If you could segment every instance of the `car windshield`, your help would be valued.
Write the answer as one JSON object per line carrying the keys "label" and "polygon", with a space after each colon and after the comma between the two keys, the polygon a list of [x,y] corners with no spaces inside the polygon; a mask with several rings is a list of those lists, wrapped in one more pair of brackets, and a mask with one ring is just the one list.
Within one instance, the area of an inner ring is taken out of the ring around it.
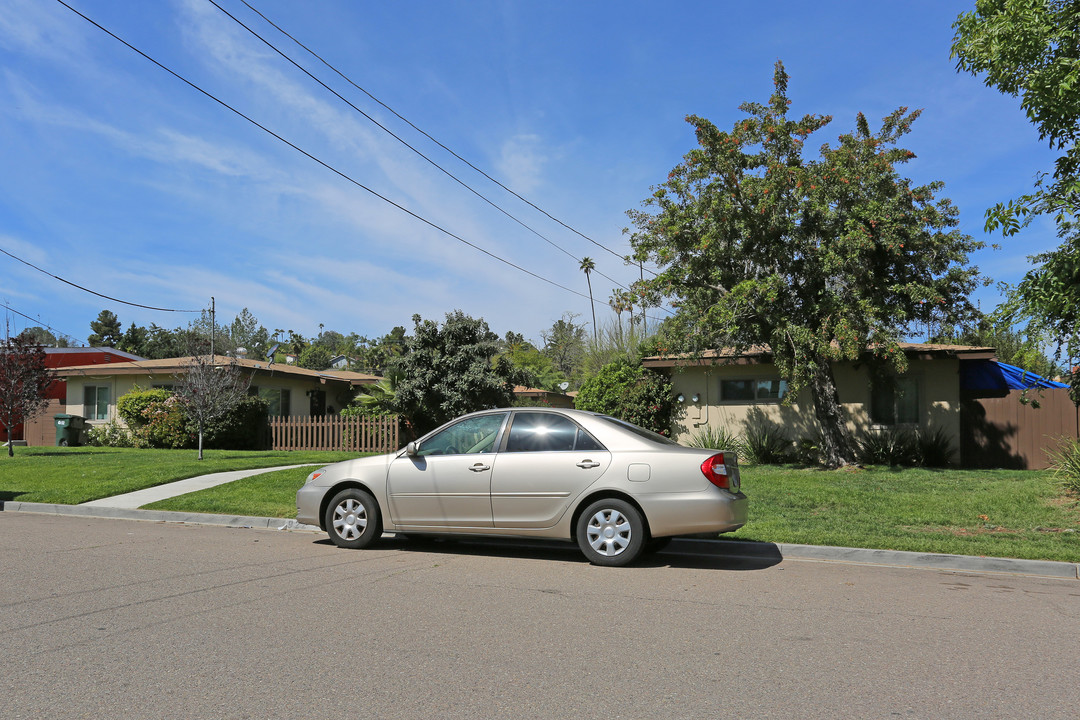
{"label": "car windshield", "polygon": [[665,445],[679,445],[675,441],[656,433],[640,427],[628,422],[609,416],[597,416],[601,419],[623,429],[631,432],[643,439],[655,443]]}

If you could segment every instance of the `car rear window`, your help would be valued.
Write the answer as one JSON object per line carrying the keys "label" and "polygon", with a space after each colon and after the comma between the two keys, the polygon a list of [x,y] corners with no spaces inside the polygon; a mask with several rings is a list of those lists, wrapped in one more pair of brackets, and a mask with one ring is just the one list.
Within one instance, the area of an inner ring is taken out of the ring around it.
{"label": "car rear window", "polygon": [[599,418],[622,429],[631,432],[644,440],[664,445],[678,445],[678,443],[666,437],[628,422],[609,416],[599,416]]}

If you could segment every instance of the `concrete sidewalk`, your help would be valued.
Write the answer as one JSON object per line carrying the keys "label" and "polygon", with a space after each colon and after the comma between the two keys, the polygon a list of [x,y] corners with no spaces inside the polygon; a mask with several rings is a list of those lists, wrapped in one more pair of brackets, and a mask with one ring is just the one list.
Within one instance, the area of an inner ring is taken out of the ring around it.
{"label": "concrete sidewalk", "polygon": [[304,464],[223,472],[194,477],[124,494],[83,503],[78,507],[128,509],[135,509],[154,502],[205,489],[244,478],[280,470],[320,465],[316,463]]}

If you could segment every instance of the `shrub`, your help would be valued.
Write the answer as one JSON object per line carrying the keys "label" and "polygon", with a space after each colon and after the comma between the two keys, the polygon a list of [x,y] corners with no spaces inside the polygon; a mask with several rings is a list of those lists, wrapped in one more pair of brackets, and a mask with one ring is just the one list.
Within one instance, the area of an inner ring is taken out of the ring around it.
{"label": "shrub", "polygon": [[883,430],[869,433],[860,440],[859,447],[859,461],[868,464],[898,466],[914,466],[919,464],[919,454],[918,435],[907,431],[888,428]]}
{"label": "shrub", "polygon": [[951,463],[953,447],[952,438],[943,428],[937,427],[918,431],[918,458],[921,465],[925,467],[938,468],[948,467]]}
{"label": "shrub", "polygon": [[1060,440],[1057,448],[1046,451],[1051,462],[1051,466],[1056,476],[1067,490],[1080,493],[1080,439],[1063,436]]}
{"label": "shrub", "polygon": [[772,422],[763,420],[755,423],[749,427],[745,435],[743,443],[747,462],[753,464],[780,464],[790,461],[792,454],[792,441],[780,426]]}
{"label": "shrub", "polygon": [[[268,402],[257,396],[249,395],[242,399],[238,404],[222,417],[208,423],[204,430],[204,446],[210,448],[237,450],[254,450],[265,449],[269,433],[268,414]],[[188,429],[193,435],[198,432],[193,421],[189,421]]]}
{"label": "shrub", "polygon": [[672,421],[675,411],[675,402],[672,396],[671,382],[667,377],[624,359],[604,365],[598,373],[583,383],[574,405],[579,409],[609,414],[670,438]]}
{"label": "shrub", "polygon": [[821,465],[823,460],[820,449],[821,443],[820,436],[812,436],[810,437],[804,437],[797,440],[793,451],[795,461],[804,465]]}
{"label": "shrub", "polygon": [[87,431],[87,445],[102,447],[114,447],[129,448],[134,446],[132,435],[129,430],[114,420],[104,425],[98,426],[90,426]]}
{"label": "shrub", "polygon": [[700,428],[691,435],[685,443],[689,447],[706,449],[725,450],[733,450],[739,453],[740,457],[743,455],[742,442],[738,436],[724,428],[711,425],[707,425]]}
{"label": "shrub", "polygon": [[117,412],[129,427],[134,429],[150,423],[151,404],[164,401],[172,396],[172,392],[165,389],[156,389],[144,390],[136,385],[131,391],[117,399]]}

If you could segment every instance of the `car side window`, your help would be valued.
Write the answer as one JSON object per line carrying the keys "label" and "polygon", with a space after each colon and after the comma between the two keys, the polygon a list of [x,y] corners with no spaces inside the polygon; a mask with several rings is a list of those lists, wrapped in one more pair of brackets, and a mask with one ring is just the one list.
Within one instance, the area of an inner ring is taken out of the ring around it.
{"label": "car side window", "polygon": [[510,430],[506,448],[506,452],[538,452],[596,450],[602,449],[594,439],[578,427],[576,423],[564,416],[551,413],[519,412],[514,417]]}
{"label": "car side window", "polygon": [[423,456],[491,453],[495,451],[495,444],[507,413],[498,413],[465,419],[433,435],[422,442],[418,450],[418,455]]}

